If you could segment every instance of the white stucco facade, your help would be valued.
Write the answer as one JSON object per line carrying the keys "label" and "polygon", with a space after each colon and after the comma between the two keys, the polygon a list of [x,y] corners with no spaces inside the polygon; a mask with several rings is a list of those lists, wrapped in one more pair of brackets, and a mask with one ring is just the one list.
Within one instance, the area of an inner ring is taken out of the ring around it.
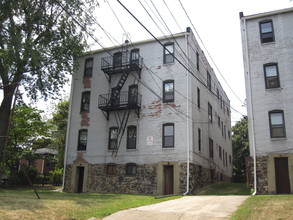
{"label": "white stucco facade", "polygon": [[[80,65],[73,77],[67,142],[66,147],[66,158],[65,191],[78,191],[78,181],[82,181],[82,191],[119,192],[127,192],[153,194],[164,194],[164,188],[166,183],[165,168],[172,165],[172,193],[192,192],[198,187],[196,179],[203,179],[201,186],[209,182],[229,179],[232,175],[232,156],[230,106],[229,100],[222,88],[191,31],[163,38],[159,38],[160,44],[153,39],[126,45],[122,48],[110,48],[89,53],[78,59]],[[98,97],[102,94],[111,93],[111,89],[120,81],[121,74],[112,74],[109,81],[101,68],[101,58],[112,56],[118,50],[129,51],[139,48],[139,55],[144,59],[140,75],[135,71],[130,72],[120,92],[128,92],[130,85],[137,84],[141,100],[139,114],[132,109],[127,122],[126,129],[117,151],[113,155],[113,150],[109,150],[109,128],[118,127],[117,121],[122,120],[125,110],[109,111],[108,118],[106,114],[98,108]],[[174,147],[163,148],[163,126],[168,123],[174,125]],[[173,81],[174,101],[163,103],[163,82],[170,80]],[[136,149],[127,149],[127,126],[136,126]],[[161,44],[173,43],[174,47],[174,61],[164,65],[164,49]],[[90,91],[90,99],[89,110],[85,113],[81,111],[82,93]],[[129,163],[136,164],[137,177],[125,177],[125,170],[124,166]],[[79,136],[79,130],[87,130],[86,149],[78,150]],[[89,78],[84,76],[85,60],[89,58],[93,59],[92,74]],[[114,185],[122,184],[120,190],[99,186],[99,176],[103,176],[104,180]],[[144,185],[150,182],[147,189],[136,189],[134,185],[130,191],[122,183],[133,183],[135,178],[136,184]],[[108,164],[117,164],[117,173],[113,176],[107,175],[107,168],[103,169]],[[211,75],[210,91],[207,87],[207,71]],[[209,121],[208,110],[208,103],[210,104],[213,121]],[[212,139],[212,157],[208,139]],[[149,175],[149,179],[142,182],[139,181]],[[153,174],[142,174],[149,171],[153,169]],[[188,175],[190,179],[189,184],[185,183]],[[78,167],[84,167],[81,175]],[[199,128],[201,134],[199,147]],[[197,105],[200,98],[200,106]]]}
{"label": "white stucco facade", "polygon": [[[293,65],[293,8],[290,8],[282,10],[247,16],[240,15],[244,63],[246,85],[247,103],[249,132],[250,154],[255,160],[256,167],[261,175],[257,177],[258,181],[254,183],[260,193],[277,193],[275,170],[274,159],[276,157],[283,158],[288,161],[288,169],[292,190],[293,175],[293,162],[288,155],[293,153],[293,95],[292,91],[293,79],[292,75]],[[273,123],[271,113],[283,114],[283,123],[278,119],[277,125]],[[275,69],[278,76],[273,76],[269,75],[267,67],[271,67]],[[277,126],[285,130],[276,136],[273,130]],[[264,167],[258,167],[258,157],[266,161]],[[266,84],[270,80],[274,80],[272,85]],[[262,177],[262,169],[268,169]]]}

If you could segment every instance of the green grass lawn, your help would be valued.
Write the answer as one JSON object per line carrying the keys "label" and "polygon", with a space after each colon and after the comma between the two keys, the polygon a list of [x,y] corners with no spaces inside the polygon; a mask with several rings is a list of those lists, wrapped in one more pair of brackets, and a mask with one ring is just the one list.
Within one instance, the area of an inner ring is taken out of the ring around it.
{"label": "green grass lawn", "polygon": [[289,220],[293,220],[293,195],[259,195],[255,196],[250,196],[244,203],[234,214],[231,219],[234,220]]}
{"label": "green grass lawn", "polygon": [[210,185],[206,187],[205,187],[196,193],[198,195],[250,195],[250,192],[245,183],[233,183],[221,182],[219,183]]}
{"label": "green grass lawn", "polygon": [[152,196],[139,195],[117,194],[84,193],[80,194],[59,192],[55,192],[51,190],[37,190],[41,199],[38,199],[32,189],[23,189],[11,190],[7,189],[3,190],[0,189],[0,219],[72,219],[87,219],[93,217],[100,218],[111,214],[120,210],[156,203],[180,197],[171,197],[159,199],[156,199]]}

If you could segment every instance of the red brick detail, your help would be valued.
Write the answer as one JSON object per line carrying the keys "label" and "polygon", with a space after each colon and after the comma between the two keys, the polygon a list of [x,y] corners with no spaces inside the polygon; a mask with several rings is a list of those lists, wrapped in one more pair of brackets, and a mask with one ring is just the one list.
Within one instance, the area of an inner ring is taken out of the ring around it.
{"label": "red brick detail", "polygon": [[88,116],[88,112],[82,112],[81,115],[81,126],[88,127],[89,127],[90,123],[89,124],[90,118]]}
{"label": "red brick detail", "polygon": [[84,159],[83,154],[83,152],[77,152],[77,154],[76,159],[72,162],[75,164],[87,164],[88,162]]}
{"label": "red brick detail", "polygon": [[91,88],[91,77],[85,77],[84,76],[83,81],[84,88]]}

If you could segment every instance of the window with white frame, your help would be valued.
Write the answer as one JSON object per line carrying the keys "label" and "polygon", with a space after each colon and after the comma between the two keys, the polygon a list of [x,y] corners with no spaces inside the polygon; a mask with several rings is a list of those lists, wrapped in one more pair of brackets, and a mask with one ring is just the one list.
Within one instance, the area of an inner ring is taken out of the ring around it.
{"label": "window with white frame", "polygon": [[174,43],[168,43],[164,45],[164,61],[163,59],[164,64],[173,63],[174,61]]}
{"label": "window with white frame", "polygon": [[261,43],[266,43],[273,42],[275,41],[274,37],[274,33],[273,24],[272,20],[265,20],[267,21],[263,21],[259,23],[260,27],[260,31]]}
{"label": "window with white frame", "polygon": [[270,130],[270,134],[271,138],[282,138],[286,137],[285,125],[284,116],[284,112],[281,110],[274,110],[269,112],[269,116]]}
{"label": "window with white frame", "polygon": [[173,148],[174,146],[174,124],[172,123],[165,123],[167,124],[163,124],[163,148]]}
{"label": "window with white frame", "polygon": [[278,65],[275,63],[269,63],[271,64],[266,64],[264,65],[265,83],[266,89],[276,88],[280,87],[279,74],[278,69]]}

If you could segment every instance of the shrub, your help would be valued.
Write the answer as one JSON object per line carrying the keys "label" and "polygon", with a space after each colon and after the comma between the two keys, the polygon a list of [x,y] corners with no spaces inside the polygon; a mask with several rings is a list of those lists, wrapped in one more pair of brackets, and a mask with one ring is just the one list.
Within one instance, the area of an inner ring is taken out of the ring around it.
{"label": "shrub", "polygon": [[51,176],[50,177],[50,183],[54,185],[60,185],[62,184],[63,172],[63,168],[55,168],[55,170],[54,171],[50,171]]}

